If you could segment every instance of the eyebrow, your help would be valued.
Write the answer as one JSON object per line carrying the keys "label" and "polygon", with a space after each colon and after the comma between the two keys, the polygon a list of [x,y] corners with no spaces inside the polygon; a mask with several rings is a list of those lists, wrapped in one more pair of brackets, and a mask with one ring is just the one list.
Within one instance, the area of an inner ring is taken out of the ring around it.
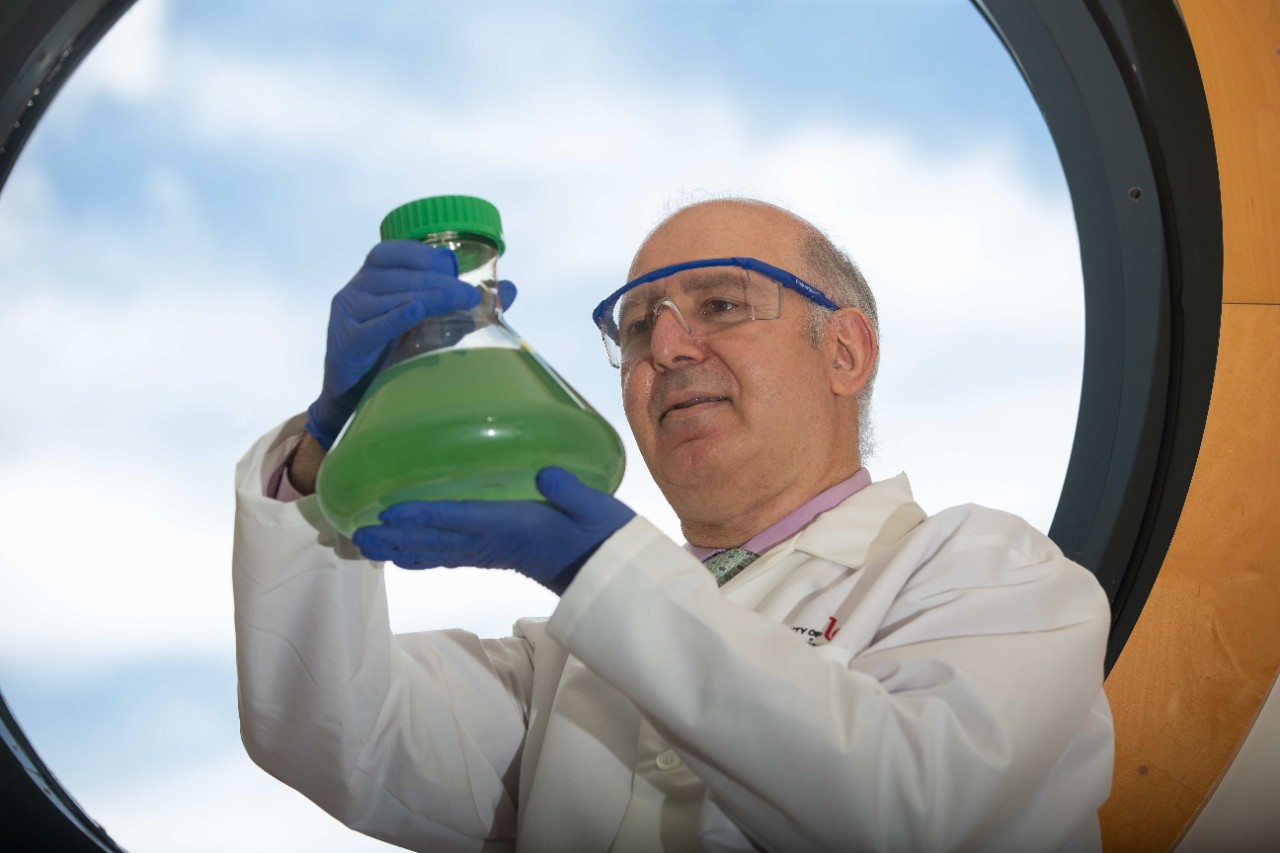
{"label": "eyebrow", "polygon": [[745,280],[745,271],[737,268],[723,267],[694,270],[684,277],[682,285],[686,290],[705,290],[726,282],[737,284]]}
{"label": "eyebrow", "polygon": [[[705,291],[727,282],[735,285],[744,280],[744,271],[737,268],[716,267],[687,271],[679,278],[681,288],[688,292],[696,292]],[[652,295],[645,299],[645,293],[653,294],[652,285],[666,280],[659,279],[626,293],[619,299],[618,308],[619,315],[638,304],[650,304],[658,298]]]}
{"label": "eyebrow", "polygon": [[[617,307],[617,314],[620,316],[643,302],[641,296],[644,294],[637,295],[636,291],[632,290],[625,294],[619,299]],[[653,302],[651,298],[648,302]]]}

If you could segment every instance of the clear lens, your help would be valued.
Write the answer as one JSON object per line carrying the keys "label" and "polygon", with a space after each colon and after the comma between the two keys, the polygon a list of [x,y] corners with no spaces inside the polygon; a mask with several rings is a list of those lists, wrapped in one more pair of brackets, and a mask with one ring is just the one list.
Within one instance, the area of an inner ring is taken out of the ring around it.
{"label": "clear lens", "polygon": [[621,356],[619,348],[617,344],[609,333],[602,329],[602,338],[610,365],[616,368],[621,367]]}
{"label": "clear lens", "polygon": [[650,350],[652,332],[662,311],[670,309],[689,334],[699,338],[753,319],[778,319],[781,305],[781,286],[773,280],[736,266],[718,266],[685,270],[625,292],[607,312],[602,331],[610,363],[615,366],[647,355]]}

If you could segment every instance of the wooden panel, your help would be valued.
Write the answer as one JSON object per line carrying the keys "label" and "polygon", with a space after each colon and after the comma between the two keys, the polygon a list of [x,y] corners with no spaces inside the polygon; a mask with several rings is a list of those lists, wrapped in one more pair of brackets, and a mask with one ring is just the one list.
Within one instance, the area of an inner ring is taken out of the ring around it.
{"label": "wooden panel", "polygon": [[1101,812],[1107,850],[1166,850],[1175,842],[1232,758],[1264,699],[1280,664],[1280,467],[1280,380],[1280,305],[1225,305],[1217,369],[1206,432],[1184,510],[1153,592],[1106,685],[1116,719],[1117,761],[1112,795]]}
{"label": "wooden panel", "polygon": [[1280,0],[1181,0],[1180,5],[1193,43],[1207,95],[1217,151],[1223,199],[1224,242],[1228,244],[1224,273],[1224,302],[1280,304]]}
{"label": "wooden panel", "polygon": [[1117,753],[1113,792],[1101,813],[1105,849],[1116,851],[1164,851],[1174,845],[1226,769],[1248,731],[1280,665],[1280,473],[1280,237],[1280,0],[1181,0],[1182,9],[1205,84],[1217,150],[1224,221],[1224,306],[1215,383],[1204,439],[1183,513],[1155,587],[1106,685],[1116,719]]}

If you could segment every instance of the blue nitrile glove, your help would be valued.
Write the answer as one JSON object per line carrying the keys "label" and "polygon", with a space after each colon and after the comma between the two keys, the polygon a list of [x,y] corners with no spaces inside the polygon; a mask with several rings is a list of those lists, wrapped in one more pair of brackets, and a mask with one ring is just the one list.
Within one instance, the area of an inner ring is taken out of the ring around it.
{"label": "blue nitrile glove", "polygon": [[[480,295],[475,287],[457,279],[457,263],[453,252],[407,239],[379,242],[368,255],[363,266],[332,300],[328,330],[322,393],[309,408],[306,429],[328,451],[363,395],[395,340],[426,317],[470,309],[479,303]],[[499,299],[505,309],[515,298],[515,286],[505,281],[499,284]]]}
{"label": "blue nitrile glove", "polygon": [[608,494],[583,485],[571,472],[554,466],[539,470],[534,483],[550,505],[535,501],[468,501],[406,502],[389,507],[380,514],[381,525],[357,529],[352,539],[366,559],[391,561],[404,568],[454,567],[513,568],[561,595],[599,545],[636,515],[633,510]]}

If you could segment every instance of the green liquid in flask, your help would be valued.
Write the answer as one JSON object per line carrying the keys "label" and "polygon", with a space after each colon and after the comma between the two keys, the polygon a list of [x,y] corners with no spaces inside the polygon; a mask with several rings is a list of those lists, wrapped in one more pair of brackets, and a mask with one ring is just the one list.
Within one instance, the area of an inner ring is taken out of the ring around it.
{"label": "green liquid in flask", "polygon": [[380,373],[358,407],[345,433],[324,460],[318,475],[317,490],[322,510],[339,531],[348,537],[359,527],[378,524],[378,513],[394,503],[417,500],[543,500],[533,481],[538,469],[552,465],[566,468],[591,487],[612,493],[621,482],[625,457],[620,439],[608,423],[530,353],[522,349],[480,348],[443,351],[419,356]]}

